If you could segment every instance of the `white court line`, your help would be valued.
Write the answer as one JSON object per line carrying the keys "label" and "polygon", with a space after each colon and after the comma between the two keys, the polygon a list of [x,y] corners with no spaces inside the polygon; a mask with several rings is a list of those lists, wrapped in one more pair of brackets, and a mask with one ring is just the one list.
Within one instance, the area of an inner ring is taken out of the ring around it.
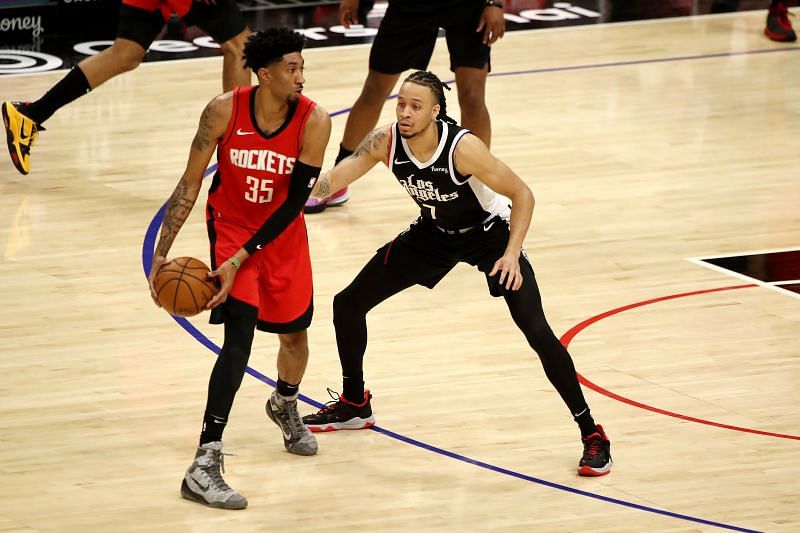
{"label": "white court line", "polygon": [[747,255],[747,253],[739,253],[730,255],[701,258],[686,258],[685,260],[705,268],[763,287],[785,295],[800,299],[800,294],[788,290],[774,284],[775,283],[792,283],[790,282],[764,282],[743,274],[738,273],[730,270],[707,262],[706,259],[722,258],[727,257],[733,257],[743,255]]}

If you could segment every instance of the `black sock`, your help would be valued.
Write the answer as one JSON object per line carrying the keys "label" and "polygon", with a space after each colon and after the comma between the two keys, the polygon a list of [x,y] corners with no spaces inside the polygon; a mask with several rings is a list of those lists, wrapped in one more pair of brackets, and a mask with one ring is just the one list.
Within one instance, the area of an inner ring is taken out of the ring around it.
{"label": "black sock", "polygon": [[342,396],[348,401],[355,404],[361,404],[364,400],[364,395],[365,393],[364,388],[363,373],[354,374],[354,373],[350,376],[343,376],[343,389]]}
{"label": "black sock", "polygon": [[74,67],[67,75],[38,100],[27,105],[25,114],[39,124],[42,123],[52,116],[57,110],[89,92],[91,88],[85,75],[79,67]]}
{"label": "black sock", "polygon": [[279,377],[277,381],[277,391],[279,395],[286,397],[291,397],[296,395],[299,391],[299,383],[293,385],[283,380]]}
{"label": "black sock", "polygon": [[208,413],[207,412],[204,416],[202,432],[200,438],[200,446],[209,442],[220,441],[222,440],[222,434],[227,423],[227,419],[221,418]]}
{"label": "black sock", "polygon": [[584,410],[577,414],[573,413],[574,419],[579,426],[583,438],[597,432],[596,424],[590,413],[590,410],[587,406]]}
{"label": "black sock", "polygon": [[334,163],[337,164],[354,153],[352,150],[349,150],[345,148],[340,144],[339,152]]}

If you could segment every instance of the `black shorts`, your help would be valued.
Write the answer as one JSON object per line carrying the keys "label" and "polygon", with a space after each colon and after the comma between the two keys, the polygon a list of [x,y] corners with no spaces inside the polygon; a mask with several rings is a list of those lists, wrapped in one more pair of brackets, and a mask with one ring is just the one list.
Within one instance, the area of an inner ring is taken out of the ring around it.
{"label": "black shorts", "polygon": [[490,65],[490,47],[482,43],[483,32],[475,32],[486,4],[480,2],[465,0],[462,7],[455,9],[451,7],[437,7],[437,2],[431,1],[430,8],[423,11],[407,11],[402,9],[402,2],[390,2],[385,15],[381,22],[370,51],[369,68],[374,71],[385,74],[398,74],[410,69],[426,70],[432,55],[440,27],[444,28],[446,40],[450,56],[450,68],[453,72],[458,67],[469,67],[481,69]]}
{"label": "black shorts", "polygon": [[[494,264],[504,254],[509,238],[509,223],[498,217],[462,233],[447,233],[430,221],[420,217],[408,229],[378,250],[376,254],[391,273],[400,278],[433,289],[458,262],[464,262],[476,267],[485,274],[490,294],[496,297],[503,295],[498,283],[499,275],[489,276]],[[533,269],[523,251],[519,257],[523,275],[533,274]]]}
{"label": "black shorts", "polygon": [[[210,36],[219,44],[224,43],[245,30],[246,22],[235,0],[217,0],[216,5],[208,5],[201,2],[193,2],[190,11],[181,19],[186,25],[199,27]],[[127,39],[135,42],[147,50],[166,23],[159,8],[152,11],[123,4],[120,11],[117,37]]]}

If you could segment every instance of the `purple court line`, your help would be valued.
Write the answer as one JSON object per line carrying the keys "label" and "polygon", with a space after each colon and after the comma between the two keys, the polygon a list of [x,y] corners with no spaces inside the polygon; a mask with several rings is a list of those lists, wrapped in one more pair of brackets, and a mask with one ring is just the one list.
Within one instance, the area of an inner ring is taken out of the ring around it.
{"label": "purple court line", "polygon": [[[750,533],[758,533],[758,531],[737,526],[668,511],[594,493],[531,476],[487,463],[417,440],[378,426],[372,426],[372,430],[404,443],[487,470],[561,491],[601,501],[663,516],[729,530]],[[158,231],[161,225],[166,208],[166,201],[150,222],[143,241],[142,252],[142,261],[145,278],[149,275]],[[185,318],[172,317],[176,322],[201,344],[219,356],[220,348],[217,346]],[[277,382],[249,366],[244,370],[250,375],[272,387],[276,386]],[[299,399],[317,409],[322,408],[323,404],[300,393]],[[204,178],[215,171],[217,165],[213,165],[207,169]]]}
{"label": "purple court line", "polygon": [[[488,77],[498,77],[539,74],[616,67],[683,61],[687,61],[729,57],[797,51],[800,51],[800,46],[791,46],[784,48],[765,49],[737,52],[722,52],[718,53],[668,57],[660,58],[602,63],[593,63],[580,65],[534,69],[494,73],[489,73]],[[352,107],[342,109],[330,114],[331,118],[351,112]],[[393,93],[387,100],[396,99],[398,95]],[[443,82],[447,84],[455,83],[454,79]]]}

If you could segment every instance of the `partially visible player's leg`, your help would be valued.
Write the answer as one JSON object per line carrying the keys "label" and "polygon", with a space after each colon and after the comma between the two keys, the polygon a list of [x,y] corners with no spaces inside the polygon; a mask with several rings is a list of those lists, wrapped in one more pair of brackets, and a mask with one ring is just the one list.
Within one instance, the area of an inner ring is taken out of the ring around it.
{"label": "partially visible player's leg", "polygon": [[[362,429],[374,425],[370,402],[371,395],[364,385],[363,360],[367,345],[367,328],[366,315],[371,309],[392,296],[416,284],[420,284],[432,288],[456,263],[445,259],[440,260],[419,250],[431,249],[431,254],[436,254],[436,244],[429,241],[421,224],[415,224],[406,232],[377,251],[349,285],[333,298],[333,316],[337,345],[343,376],[343,393],[318,413],[304,417],[305,424],[313,431],[328,431],[342,429]],[[405,243],[410,239],[415,243],[413,249]]]}
{"label": "partially visible player's leg", "polygon": [[308,360],[308,352],[307,333],[305,329],[296,333],[279,334],[280,346],[278,356],[278,374],[277,387],[270,397],[266,404],[266,410],[268,417],[281,428],[286,449],[290,452],[299,455],[313,455],[317,453],[318,445],[315,438],[304,424],[297,408],[297,400],[299,393],[299,385],[303,377]]}
{"label": "partially visible player's leg", "polygon": [[2,104],[2,112],[9,150],[14,166],[23,174],[28,174],[30,170],[30,150],[37,139],[43,123],[61,108],[92,90],[114,76],[133,69],[141,62],[147,48],[163,26],[163,20],[159,11],[149,11],[131,6],[123,5],[120,11],[120,19],[117,37],[111,47],[82,61],[44,95],[39,99],[30,103],[8,101]]}
{"label": "partially visible player's leg", "polygon": [[490,58],[491,48],[482,42],[482,32],[475,32],[485,5],[478,3],[465,7],[454,16],[443,22],[446,34],[446,40],[450,56],[450,67],[455,75],[460,111],[461,125],[474,133],[489,147],[491,139],[491,122],[485,99],[485,93],[487,77],[490,70]]}
{"label": "partially visible player's leg", "polygon": [[297,409],[299,390],[309,357],[307,330],[313,318],[313,285],[311,265],[306,228],[303,217],[299,217],[271,242],[251,256],[243,266],[251,263],[256,264],[259,271],[259,316],[258,329],[278,334],[280,345],[277,360],[278,377],[276,388],[267,401],[265,407],[267,415],[281,430],[285,447],[291,453],[299,455],[313,455],[317,453],[317,441],[304,425]]}
{"label": "partially visible player's leg", "polygon": [[340,147],[347,153],[340,152],[337,162],[353,152],[370,131],[375,128],[384,105],[401,74],[386,74],[370,69],[359,96],[355,102],[347,120]]}
{"label": "partially visible player's leg", "polygon": [[461,125],[470,130],[482,140],[489,147],[491,140],[491,121],[485,98],[486,86],[486,81],[488,73],[488,66],[482,69],[467,67],[456,68],[455,75],[459,104],[461,112]]}
{"label": "partially visible player's leg", "polygon": [[539,357],[547,377],[567,405],[580,429],[584,446],[584,452],[579,464],[578,472],[582,475],[594,476],[607,474],[611,467],[610,443],[601,426],[595,424],[580,386],[572,358],[567,350],[560,342],[548,324],[542,306],[541,297],[532,267],[525,256],[520,255],[520,266],[523,277],[523,283],[519,290],[515,291],[498,286],[507,304],[513,319]]}
{"label": "partially visible player's leg", "polygon": [[230,91],[237,87],[251,85],[251,70],[244,68],[243,59],[244,45],[251,33],[235,0],[216,0],[212,5],[200,2],[193,2],[190,11],[182,18],[187,25],[196,25],[207,33],[219,44],[223,55],[222,83],[224,92]]}
{"label": "partially visible player's leg", "polygon": [[[339,151],[335,161],[337,163],[352,154],[367,134],[375,128],[383,108],[401,73],[410,68],[426,69],[434,48],[439,27],[435,21],[424,15],[406,13],[399,2],[390,4],[381,23],[370,50],[369,67],[368,74],[360,94],[348,116]],[[309,214],[323,212],[325,208],[342,205],[351,198],[347,187],[326,199],[309,198],[305,205],[304,212]]]}
{"label": "partially visible player's leg", "polygon": [[385,264],[385,257],[392,245],[387,245],[376,253],[349,285],[335,296],[333,302],[333,317],[338,351],[342,370],[343,392],[317,413],[305,416],[302,421],[313,431],[320,432],[347,429],[364,429],[374,425],[375,420],[372,414],[369,391],[365,390],[363,371],[363,360],[367,344],[367,328],[366,315],[374,307],[391,296],[413,285],[415,281],[406,275],[399,276]]}
{"label": "partially visible player's leg", "polygon": [[222,437],[235,396],[241,384],[249,358],[256,322],[256,309],[230,298],[225,303],[225,329],[224,342],[209,379],[207,400],[199,446],[194,461],[187,470],[181,485],[181,495],[185,498],[214,508],[231,509],[244,509],[247,505],[247,500],[240,494],[229,486],[222,477],[223,464],[222,455]]}
{"label": "partially visible player's leg", "polygon": [[111,47],[82,61],[78,66],[85,75],[90,89],[94,89],[117,75],[130,71],[139,66],[146,52],[146,48],[131,39],[117,37]]}
{"label": "partially visible player's leg", "polygon": [[349,155],[376,125],[383,107],[401,73],[410,68],[426,68],[433,52],[439,25],[424,14],[409,13],[405,11],[400,3],[391,3],[382,20],[370,50],[368,76],[348,118],[341,144],[342,149]]}
{"label": "partially visible player's leg", "polygon": [[251,85],[252,81],[251,70],[243,67],[243,56],[244,44],[252,33],[250,29],[246,29],[227,41],[220,45],[223,53],[223,62],[222,83],[224,92],[232,91],[236,87],[245,87]]}
{"label": "partially visible player's leg", "polygon": [[[227,484],[222,477],[223,462],[222,455],[222,438],[235,397],[243,379],[251,351],[258,315],[258,270],[255,263],[245,262],[238,271],[231,292],[225,302],[211,311],[210,323],[224,324],[224,341],[210,376],[200,441],[193,464],[186,471],[181,487],[181,494],[185,498],[211,507],[229,509],[241,509],[247,507],[247,500]],[[241,229],[208,217],[207,226],[211,251],[211,267],[217,269],[219,258],[228,258],[238,250],[239,244],[248,234]]]}

